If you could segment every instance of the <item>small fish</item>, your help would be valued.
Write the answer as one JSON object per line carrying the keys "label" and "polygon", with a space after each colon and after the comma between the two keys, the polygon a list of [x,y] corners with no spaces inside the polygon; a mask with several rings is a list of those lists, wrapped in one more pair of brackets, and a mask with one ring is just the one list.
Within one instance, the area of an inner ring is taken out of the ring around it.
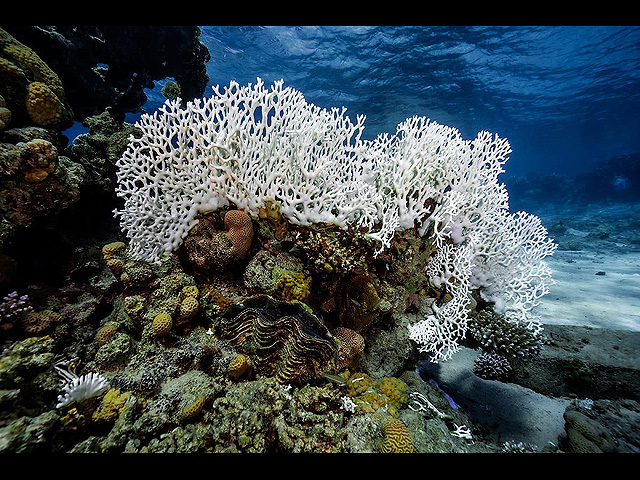
{"label": "small fish", "polygon": [[332,382],[342,386],[346,386],[346,380],[342,376],[335,374],[328,374],[326,373],[322,375],[328,380]]}

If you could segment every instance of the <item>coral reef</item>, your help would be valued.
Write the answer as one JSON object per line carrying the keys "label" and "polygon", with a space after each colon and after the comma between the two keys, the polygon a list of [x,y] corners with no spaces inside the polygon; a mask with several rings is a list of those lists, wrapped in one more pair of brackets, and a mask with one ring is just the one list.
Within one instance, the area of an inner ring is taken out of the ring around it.
{"label": "coral reef", "polygon": [[14,126],[25,126],[30,122],[35,125],[56,130],[62,130],[72,125],[73,121],[73,113],[67,103],[63,86],[57,74],[29,47],[20,42],[5,30],[0,29],[0,73],[4,80],[0,92],[3,97],[7,107],[11,112]]}
{"label": "coral reef", "polygon": [[[18,293],[6,298],[1,313],[19,329],[0,357],[0,407],[0,452],[455,452],[500,450],[483,442],[468,417],[442,390],[420,379],[413,366],[422,353],[443,360],[455,352],[468,330],[484,350],[525,359],[536,355],[542,341],[527,310],[546,290],[546,268],[537,266],[550,247],[534,217],[505,215],[505,194],[495,182],[509,144],[485,133],[468,143],[456,131],[416,117],[399,125],[397,135],[364,142],[360,137],[364,119],[351,122],[341,110],[327,111],[307,103],[300,93],[277,82],[269,91],[261,84],[215,89],[213,100],[195,100],[182,106],[173,94],[156,117],[144,116],[136,126],[122,123],[119,114],[137,103],[140,87],[157,73],[176,69],[175,64],[140,72],[129,99],[118,95],[109,109],[82,122],[90,129],[61,154],[55,135],[48,130],[1,130],[0,171],[13,194],[43,188],[40,200],[56,206],[52,192],[65,181],[114,207],[113,188],[121,199],[116,211],[123,230],[74,246],[74,268],[60,287],[28,286],[29,300],[35,299],[33,312],[20,310]],[[31,114],[51,126],[59,110],[40,84],[54,85],[43,77],[29,82],[34,93]],[[516,249],[529,241],[532,256],[514,259],[505,270],[500,262],[502,241]],[[32,26],[42,38],[74,36],[90,30]],[[13,209],[15,225],[28,224],[38,210],[33,204]],[[271,119],[266,123],[231,106],[237,99]],[[210,130],[193,129],[196,114],[219,119]],[[109,44],[118,28],[93,27]],[[175,138],[165,135],[174,119],[185,126]],[[76,109],[79,96],[77,85],[64,91]],[[116,66],[109,63],[93,71],[104,78]],[[544,285],[530,294],[522,293],[536,278]],[[190,92],[185,77],[175,78],[182,92]],[[515,270],[515,294],[505,280]],[[506,226],[517,233],[489,234]],[[1,65],[14,72],[19,66],[5,61]],[[194,34],[192,28],[162,30]],[[93,111],[95,102],[80,108]]]}

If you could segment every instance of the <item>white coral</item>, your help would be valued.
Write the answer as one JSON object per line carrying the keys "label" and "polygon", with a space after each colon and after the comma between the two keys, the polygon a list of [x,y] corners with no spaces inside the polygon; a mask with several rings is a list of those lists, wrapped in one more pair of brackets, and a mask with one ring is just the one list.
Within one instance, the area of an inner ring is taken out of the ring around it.
{"label": "white coral", "polygon": [[57,366],[55,368],[63,378],[63,393],[58,396],[58,402],[55,408],[61,408],[76,402],[80,402],[86,399],[100,395],[106,391],[109,387],[108,381],[102,375],[92,372],[79,376]]}
{"label": "white coral", "polygon": [[255,216],[266,200],[278,202],[282,214],[292,223],[304,225],[326,222],[345,228],[352,225],[366,229],[369,238],[379,243],[378,253],[388,247],[397,230],[417,227],[440,250],[426,268],[432,282],[446,287],[453,299],[434,308],[434,314],[410,327],[411,338],[435,359],[449,359],[466,329],[469,291],[476,290],[512,320],[538,330],[540,324],[530,313],[551,285],[550,271],[542,259],[556,248],[537,218],[521,212],[510,214],[506,187],[497,180],[511,151],[508,141],[483,130],[471,141],[464,140],[455,128],[444,126],[423,117],[412,117],[399,124],[394,135],[382,134],[372,141],[361,139],[365,118],[358,115],[354,124],[343,109],[323,109],[306,102],[302,94],[278,81],[267,89],[259,78],[255,84],[241,86],[234,82],[223,89],[215,86],[212,98],[194,100],[181,107],[180,99],[169,100],[154,115],[143,115],[137,125],[141,132],[140,138],[131,137],[129,147],[118,161],[118,195],[124,199],[124,208],[116,213],[130,241],[130,254],[140,259],[154,261],[178,247],[193,225],[198,212],[215,209],[231,203]]}

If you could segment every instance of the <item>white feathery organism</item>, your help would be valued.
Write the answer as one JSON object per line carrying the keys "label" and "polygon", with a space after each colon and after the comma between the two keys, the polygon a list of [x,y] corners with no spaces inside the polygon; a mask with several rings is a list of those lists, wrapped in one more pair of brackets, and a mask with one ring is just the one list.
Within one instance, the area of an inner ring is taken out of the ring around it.
{"label": "white feathery organism", "polygon": [[63,393],[58,396],[58,402],[55,408],[61,408],[76,402],[80,402],[86,399],[94,397],[106,392],[109,387],[108,381],[102,375],[92,372],[79,376],[56,365],[55,369],[63,378]]}
{"label": "white feathery organism", "polygon": [[323,109],[307,102],[302,93],[277,81],[268,89],[259,77],[256,83],[242,86],[232,81],[228,87],[213,87],[213,95],[206,99],[196,99],[181,107],[181,99],[169,100],[152,115],[143,115],[136,124],[142,135],[130,138],[129,146],[117,163],[117,193],[124,201],[123,209],[115,212],[129,240],[129,252],[136,258],[152,262],[178,248],[201,212],[213,210],[231,203],[255,217],[266,200],[278,202],[282,215],[294,224],[332,223],[344,228],[354,226],[366,229],[368,238],[378,243],[377,254],[389,247],[396,230],[415,228],[439,250],[426,267],[431,281],[447,288],[453,300],[435,308],[433,314],[410,327],[411,337],[422,351],[431,353],[435,360],[450,358],[466,329],[468,296],[474,290],[512,321],[519,322],[536,331],[541,326],[531,312],[553,283],[543,257],[553,253],[555,245],[537,217],[521,212],[510,214],[506,187],[497,180],[511,151],[508,141],[483,130],[472,140],[464,140],[458,130],[416,115],[400,123],[393,135],[380,134],[373,140],[361,139],[365,116],[357,116],[354,123],[346,114],[346,108]]}

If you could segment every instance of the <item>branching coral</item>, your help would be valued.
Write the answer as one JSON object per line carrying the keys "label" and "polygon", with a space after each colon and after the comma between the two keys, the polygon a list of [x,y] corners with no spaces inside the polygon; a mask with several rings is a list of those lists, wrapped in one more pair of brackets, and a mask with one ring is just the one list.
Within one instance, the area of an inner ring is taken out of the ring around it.
{"label": "branching coral", "polygon": [[537,217],[521,212],[510,214],[506,187],[497,181],[511,150],[507,140],[483,131],[470,141],[464,140],[457,129],[444,126],[423,117],[412,117],[398,125],[395,135],[382,134],[372,141],[361,139],[364,117],[358,115],[354,124],[343,109],[323,109],[306,102],[302,94],[278,81],[268,89],[259,78],[256,83],[241,87],[233,81],[227,88],[214,87],[214,95],[207,99],[196,99],[182,107],[179,99],[169,100],[154,115],[143,115],[137,124],[142,136],[130,138],[130,145],[118,162],[118,195],[124,199],[124,208],[116,213],[130,241],[130,252],[136,258],[153,261],[178,247],[196,222],[196,214],[231,204],[253,216],[264,215],[267,204],[278,204],[282,216],[297,226],[324,223],[365,231],[367,239],[378,242],[377,255],[389,246],[396,231],[414,228],[438,250],[426,268],[432,285],[447,292],[446,300],[434,305],[433,314],[409,327],[412,339],[436,360],[450,358],[467,328],[469,295],[473,289],[512,321],[537,331],[541,325],[530,313],[551,285],[550,270],[542,260],[556,249]]}

